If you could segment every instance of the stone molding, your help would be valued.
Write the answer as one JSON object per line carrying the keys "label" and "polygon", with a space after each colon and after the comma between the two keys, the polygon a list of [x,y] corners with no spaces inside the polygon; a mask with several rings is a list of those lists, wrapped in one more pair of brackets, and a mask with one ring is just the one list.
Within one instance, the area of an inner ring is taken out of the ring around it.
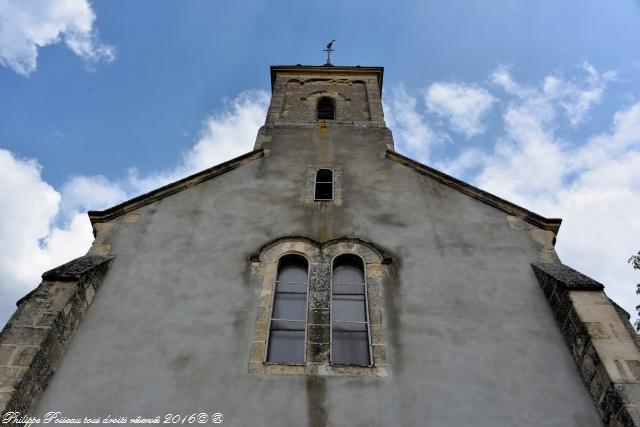
{"label": "stone molding", "polygon": [[230,160],[192,175],[166,185],[102,211],[88,211],[89,218],[94,226],[98,223],[106,222],[126,214],[134,210],[196,185],[220,175],[238,168],[254,160],[264,157],[267,154],[261,149],[257,149]]}
{"label": "stone molding", "polygon": [[422,164],[412,159],[402,155],[392,150],[387,150],[385,157],[388,159],[412,168],[421,174],[429,177],[441,183],[459,191],[473,198],[523,220],[544,230],[550,230],[555,236],[558,233],[562,220],[558,218],[547,218],[526,209],[467,183],[428,166]]}
{"label": "stone molding", "polygon": [[[341,165],[329,164],[309,164],[307,167],[307,173],[303,199],[306,206],[311,206],[317,203],[326,204],[330,204],[336,206],[342,206],[342,180],[343,174]],[[333,198],[329,200],[315,200],[315,193],[316,175],[319,169],[329,169],[332,171],[333,187]]]}
{"label": "stone molding", "polygon": [[640,426],[640,350],[636,342],[637,336],[628,323],[619,313],[620,308],[613,303],[604,293],[602,284],[562,264],[540,263],[532,265],[533,269],[588,390],[594,401],[605,425],[609,427],[628,426]]}
{"label": "stone molding", "polygon": [[[43,274],[43,281],[36,289],[17,302],[18,307],[0,334],[0,421],[7,412],[18,412],[23,416],[29,415],[35,408],[56,370],[64,353],[93,299],[114,257],[110,256],[95,256],[87,255],[74,260]],[[10,421],[7,425],[22,425]]]}
{"label": "stone molding", "polygon": [[[387,266],[391,261],[380,250],[361,239],[340,238],[321,243],[302,237],[285,237],[266,244],[261,248],[258,254],[251,257],[254,280],[260,291],[255,333],[249,356],[248,369],[250,373],[271,374],[289,374],[323,376],[359,376],[386,377],[389,373],[385,353],[385,342],[383,336],[383,316],[381,300],[381,292],[387,278]],[[330,337],[331,263],[336,256],[347,253],[356,254],[363,259],[365,266],[366,287],[371,357],[371,366],[353,366],[335,365],[330,362]],[[308,259],[310,267],[309,278],[309,297],[307,310],[306,355],[304,364],[271,364],[266,362],[270,318],[272,309],[274,281],[276,277],[278,261],[282,255],[295,253],[301,255]]]}

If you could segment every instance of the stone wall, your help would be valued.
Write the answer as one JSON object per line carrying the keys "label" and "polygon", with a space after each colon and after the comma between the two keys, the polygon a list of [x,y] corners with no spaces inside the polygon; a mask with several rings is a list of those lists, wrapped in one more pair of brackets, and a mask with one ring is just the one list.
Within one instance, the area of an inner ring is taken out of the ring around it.
{"label": "stone wall", "polygon": [[637,343],[638,338],[624,314],[604,293],[603,285],[562,264],[548,263],[533,264],[533,268],[568,345],[572,356],[606,426],[640,426],[640,353]]}
{"label": "stone wall", "polygon": [[326,69],[318,70],[315,74],[284,72],[278,73],[273,88],[273,93],[266,123],[291,126],[302,126],[316,123],[316,107],[319,97],[329,97],[334,100],[336,109],[335,123],[346,124],[357,124],[371,126],[385,126],[378,79],[375,74],[354,74]]}
{"label": "stone wall", "polygon": [[113,257],[93,256],[84,256],[43,274],[43,281],[40,286],[18,302],[18,308],[0,334],[0,420],[7,420],[6,425],[19,425],[17,417],[30,415],[55,372],[68,345],[91,303],[97,291]]}

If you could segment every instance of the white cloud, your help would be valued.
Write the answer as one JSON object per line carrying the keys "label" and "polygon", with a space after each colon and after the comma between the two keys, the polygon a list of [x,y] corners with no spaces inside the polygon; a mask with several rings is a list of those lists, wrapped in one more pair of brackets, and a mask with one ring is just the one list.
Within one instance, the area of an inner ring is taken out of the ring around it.
{"label": "white cloud", "polygon": [[134,168],[130,171],[126,186],[132,193],[142,193],[231,159],[252,150],[258,130],[264,123],[269,101],[269,95],[263,91],[245,91],[232,100],[225,100],[223,109],[207,118],[203,123],[198,140],[190,150],[183,154],[180,162],[172,168],[165,171],[142,176]]}
{"label": "white cloud", "polygon": [[177,165],[167,171],[142,175],[133,172],[119,180],[111,181],[103,176],[71,176],[59,192],[43,180],[40,173],[41,167],[35,160],[19,159],[7,150],[0,149],[0,180],[3,184],[3,190],[0,194],[0,297],[0,326],[15,309],[14,302],[39,284],[41,274],[47,270],[86,253],[93,239],[91,226],[85,211],[92,209],[104,209],[137,195],[201,170],[215,165],[252,150],[259,127],[263,124],[268,104],[268,95],[262,91],[247,91],[232,100],[226,101],[222,110],[208,117],[204,122],[198,139],[190,150],[183,154]]}
{"label": "white cloud", "polygon": [[590,64],[586,62],[581,65],[582,75],[568,79],[553,74],[545,77],[539,87],[529,86],[515,82],[508,67],[500,67],[490,76],[493,83],[501,87],[509,94],[523,100],[533,100],[539,104],[544,104],[551,109],[550,113],[556,115],[556,109],[562,111],[572,126],[576,127],[586,119],[590,110],[601,101],[604,92],[608,83],[616,78],[616,73],[612,71],[600,73]]}
{"label": "white cloud", "polygon": [[398,151],[410,153],[419,160],[425,162],[429,161],[431,150],[433,146],[447,140],[446,135],[434,131],[427,123],[425,118],[418,110],[417,99],[409,94],[403,84],[392,88],[388,97],[388,102],[384,104],[384,112],[386,121],[389,127],[394,130],[394,142]]}
{"label": "white cloud", "polygon": [[[538,88],[517,83],[504,69],[494,73],[494,81],[499,82],[513,97],[504,112],[504,134],[495,145],[493,153],[484,157],[483,165],[473,179],[477,185],[500,196],[547,216],[558,216],[564,219],[558,238],[557,251],[565,263],[606,284],[608,294],[634,316],[637,298],[633,284],[637,282],[637,274],[625,261],[640,248],[640,219],[637,214],[640,210],[640,103],[616,113],[610,130],[593,136],[583,145],[572,144],[556,136],[558,125],[563,118],[574,124],[583,119],[590,107],[602,97],[602,88],[581,90],[573,83],[559,82],[556,77],[547,76]],[[591,79],[601,83],[611,77],[602,77],[592,68],[585,66]],[[460,162],[464,163],[464,153]]]}
{"label": "white cloud", "polygon": [[37,67],[38,48],[63,42],[77,55],[89,63],[101,61],[111,62],[115,59],[115,48],[98,42],[94,23],[96,18],[88,0],[50,0],[46,1],[28,0],[0,0],[0,64],[7,67],[24,76],[29,76]]}
{"label": "white cloud", "polygon": [[454,131],[464,134],[467,138],[483,133],[485,129],[482,120],[485,115],[491,108],[496,99],[486,90],[475,85],[468,85],[456,83],[448,83],[438,82],[431,85],[425,93],[425,103],[430,110],[448,119]]}
{"label": "white cloud", "polygon": [[73,176],[66,182],[62,189],[62,203],[61,208],[63,212],[68,215],[73,212],[104,209],[117,204],[127,199],[128,195],[125,189],[120,185],[110,181],[104,176],[96,175],[98,176]]}
{"label": "white cloud", "polygon": [[61,194],[41,179],[39,164],[33,160],[17,159],[8,150],[0,149],[0,180],[3,184],[3,190],[0,194],[0,269],[0,292],[3,296],[0,317],[0,324],[12,313],[11,304],[39,284],[41,274],[47,269],[81,255],[87,250],[92,240],[90,224],[86,216],[72,215],[63,227],[54,226],[53,221],[58,212],[61,199]]}

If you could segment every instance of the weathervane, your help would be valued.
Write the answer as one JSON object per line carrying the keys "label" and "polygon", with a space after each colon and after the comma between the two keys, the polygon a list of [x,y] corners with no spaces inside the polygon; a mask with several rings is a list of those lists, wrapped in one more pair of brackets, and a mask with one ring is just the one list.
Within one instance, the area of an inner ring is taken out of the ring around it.
{"label": "weathervane", "polygon": [[325,64],[323,65],[326,65],[331,66],[330,57],[332,51],[333,53],[334,49],[333,50],[332,47],[335,40],[333,40],[326,45],[326,49],[323,50],[326,52],[327,52],[327,60]]}

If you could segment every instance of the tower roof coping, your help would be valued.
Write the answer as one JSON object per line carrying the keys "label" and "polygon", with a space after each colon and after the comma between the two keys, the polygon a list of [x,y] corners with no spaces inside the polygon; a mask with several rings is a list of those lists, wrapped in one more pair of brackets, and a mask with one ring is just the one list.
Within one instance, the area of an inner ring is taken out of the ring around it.
{"label": "tower roof coping", "polygon": [[271,79],[271,86],[272,92],[275,82],[277,73],[282,72],[304,73],[315,74],[343,74],[347,73],[358,74],[375,74],[378,79],[379,90],[382,91],[384,67],[376,66],[357,66],[314,65],[298,65],[274,65],[270,67]]}

